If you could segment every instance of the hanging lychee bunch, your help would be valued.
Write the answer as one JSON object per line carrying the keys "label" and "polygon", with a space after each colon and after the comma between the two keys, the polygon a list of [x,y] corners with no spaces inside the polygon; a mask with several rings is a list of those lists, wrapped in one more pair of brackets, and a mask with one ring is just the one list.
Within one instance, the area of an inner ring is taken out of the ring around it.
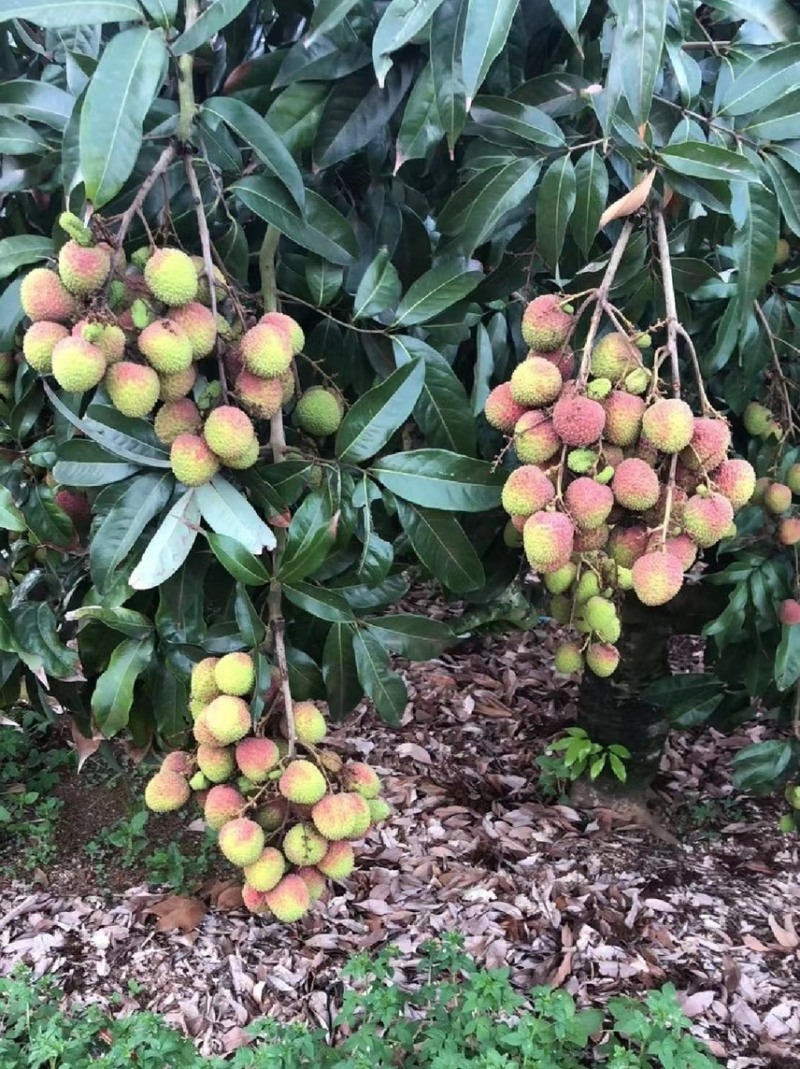
{"label": "hanging lychee bunch", "polygon": [[[283,923],[297,921],[324,892],[327,879],[342,880],[349,876],[356,862],[353,845],[390,814],[389,806],[380,798],[381,782],[372,768],[361,762],[345,762],[333,751],[323,747],[328,728],[323,713],[312,701],[294,702],[291,727],[285,717],[280,730],[267,734],[253,722],[248,701],[255,687],[254,663],[245,651],[199,661],[191,671],[190,708],[197,747],[194,753],[179,751],[168,754],[145,790],[145,803],[158,813],[181,809],[193,794],[202,806],[206,824],[218,833],[218,848],[229,862],[243,871],[243,900],[250,912],[270,914]],[[294,734],[295,753],[287,740]]]}
{"label": "hanging lychee bunch", "polygon": [[[592,344],[601,317],[596,307],[578,374],[572,378],[573,356],[568,344],[576,322],[563,297],[543,294],[529,303],[522,318],[522,336],[531,349],[509,380],[492,390],[484,407],[488,423],[508,436],[519,463],[505,482],[501,501],[510,518],[506,541],[522,543],[530,568],[541,576],[551,596],[550,613],[558,623],[572,626],[579,636],[556,651],[556,669],[567,674],[582,670],[584,664],[600,677],[612,675],[620,660],[616,644],[622,631],[617,606],[629,590],[647,606],[662,606],[677,595],[698,554],[734,531],[734,513],[752,498],[756,475],[748,461],[727,458],[731,439],[729,425],[706,404],[700,417],[680,398],[674,332],[665,346],[654,354],[654,371],[645,366],[641,352],[651,345],[649,335],[614,330]],[[671,355],[673,396],[664,396],[657,372],[662,360]]]}

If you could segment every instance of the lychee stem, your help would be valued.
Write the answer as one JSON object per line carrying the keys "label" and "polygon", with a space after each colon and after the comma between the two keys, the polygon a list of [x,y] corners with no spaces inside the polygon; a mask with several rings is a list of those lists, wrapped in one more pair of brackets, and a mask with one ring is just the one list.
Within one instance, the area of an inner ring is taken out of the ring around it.
{"label": "lychee stem", "polygon": [[[656,209],[655,214],[658,249],[665,300],[667,341],[666,346],[670,357],[673,398],[680,398],[681,391],[680,372],[680,364],[677,341],[679,324],[672,268],[665,222],[661,209]],[[668,476],[667,491],[661,537],[661,544],[663,550],[669,532],[674,495],[677,464],[677,454],[672,454]],[[654,371],[654,381],[657,381],[657,371]]]}
{"label": "lychee stem", "polygon": [[116,248],[112,270],[108,277],[111,278],[120,264],[122,248],[130,226],[134,218],[141,210],[146,199],[154,184],[168,168],[176,158],[176,149],[174,144],[169,144],[164,150],[154,166],[142,183],[134,199],[121,217],[117,229],[115,241]]}
{"label": "lychee stem", "polygon": [[589,373],[591,354],[606,302],[634,227],[634,220],[630,219],[625,223],[613,250],[607,268],[600,285],[596,292],[595,305],[583,349],[582,357],[576,385],[579,392],[585,388]]}

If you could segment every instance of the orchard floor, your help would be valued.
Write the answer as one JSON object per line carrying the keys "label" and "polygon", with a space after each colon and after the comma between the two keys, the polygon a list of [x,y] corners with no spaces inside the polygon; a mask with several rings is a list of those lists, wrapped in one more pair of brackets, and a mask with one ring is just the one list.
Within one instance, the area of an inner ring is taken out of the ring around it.
{"label": "orchard floor", "polygon": [[[334,738],[343,751],[370,761],[383,773],[395,817],[365,844],[355,875],[297,926],[286,928],[244,915],[226,875],[208,881],[191,899],[117,881],[103,895],[89,884],[79,851],[80,821],[102,821],[104,808],[119,808],[118,793],[103,800],[101,788],[71,794],[62,816],[75,834],[60,836],[61,856],[31,885],[8,883],[0,891],[0,974],[21,963],[57,976],[71,999],[115,1004],[115,1012],[148,1007],[193,1036],[204,1052],[232,1050],[246,1040],[243,1029],[254,1016],[301,1017],[328,1028],[341,1000],[340,968],[350,954],[390,943],[399,948],[398,973],[413,983],[419,943],[448,930],[463,932],[468,950],[489,966],[508,965],[521,989],[538,984],[561,984],[580,1000],[597,1004],[618,993],[638,994],[669,982],[677,988],[695,1028],[727,1068],[800,1066],[800,867],[796,841],[776,833],[779,803],[738,797],[729,783],[729,756],[747,740],[765,737],[765,727],[748,727],[739,738],[683,733],[672,734],[656,786],[657,822],[545,803],[537,787],[534,758],[574,714],[574,687],[553,683],[544,651],[550,638],[530,633],[472,643],[429,664],[403,665],[411,700],[401,728],[390,731],[365,710]],[[182,830],[168,819],[161,828],[165,839]]]}

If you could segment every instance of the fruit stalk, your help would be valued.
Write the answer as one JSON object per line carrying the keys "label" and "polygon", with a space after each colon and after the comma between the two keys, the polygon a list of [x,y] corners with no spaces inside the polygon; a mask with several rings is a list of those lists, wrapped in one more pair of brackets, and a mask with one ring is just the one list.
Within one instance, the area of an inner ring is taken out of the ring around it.
{"label": "fruit stalk", "polygon": [[583,350],[580,369],[576,384],[579,393],[585,388],[589,373],[592,350],[605,306],[624,253],[633,231],[634,221],[630,218],[625,224],[613,250],[604,276],[596,294],[596,301]]}

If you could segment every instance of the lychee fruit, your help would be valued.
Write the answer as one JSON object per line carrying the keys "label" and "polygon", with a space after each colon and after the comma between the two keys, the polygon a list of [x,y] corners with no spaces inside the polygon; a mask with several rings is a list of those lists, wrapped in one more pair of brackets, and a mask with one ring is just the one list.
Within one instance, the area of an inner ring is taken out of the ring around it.
{"label": "lychee fruit", "polygon": [[280,779],[278,784],[281,795],[292,803],[302,805],[314,805],[324,797],[327,788],[324,776],[314,764],[306,760],[301,759],[290,762]]}
{"label": "lychee fruit", "polygon": [[89,527],[92,517],[91,507],[87,495],[65,488],[61,488],[54,494],[54,501],[69,517],[77,530],[81,531]]}
{"label": "lychee fruit", "polygon": [[560,513],[540,513],[533,515],[526,520],[523,532],[523,539],[525,554],[532,569],[538,572],[547,573],[563,567],[569,560],[573,551],[575,529],[571,519]]}
{"label": "lychee fruit", "polygon": [[778,612],[779,621],[783,624],[789,626],[794,626],[800,623],[800,602],[794,599],[788,599],[781,602]]}
{"label": "lychee fruit", "polygon": [[694,421],[692,440],[681,453],[680,458],[686,467],[693,471],[709,471],[719,466],[726,458],[731,439],[729,426],[724,420],[706,417],[696,417]]}
{"label": "lychee fruit", "polygon": [[309,701],[294,703],[293,710],[294,725],[298,741],[306,745],[315,746],[322,742],[327,733],[327,725],[323,714],[315,704]]}
{"label": "lychee fruit", "polygon": [[219,831],[218,844],[223,855],[234,865],[241,868],[252,865],[258,860],[262,853],[265,843],[263,829],[253,820],[240,817],[225,823]]}
{"label": "lychee fruit", "polygon": [[763,496],[763,507],[769,512],[774,515],[780,515],[785,512],[791,507],[792,501],[792,494],[791,490],[787,485],[773,481],[766,489]]}
{"label": "lychee fruit", "polygon": [[181,433],[173,441],[170,453],[171,468],[176,479],[187,486],[198,486],[210,481],[219,469],[219,461],[202,437],[188,433]]}
{"label": "lychee fruit", "polygon": [[193,665],[190,676],[190,696],[199,699],[207,704],[219,695],[214,673],[218,658],[214,657],[206,657]]}
{"label": "lychee fruit", "polygon": [[627,392],[637,395],[642,395],[646,392],[651,380],[651,372],[646,368],[641,366],[628,373],[624,379],[624,387]]}
{"label": "lychee fruit", "polygon": [[211,787],[206,796],[204,807],[204,820],[207,825],[214,830],[219,830],[225,823],[238,817],[242,812],[246,804],[244,797],[235,787],[225,784],[219,784]]}
{"label": "lychee fruit", "polygon": [[275,918],[284,923],[292,923],[302,918],[310,907],[310,897],[308,888],[304,880],[295,872],[284,877],[276,887],[266,894],[266,901]]}
{"label": "lychee fruit", "polygon": [[377,797],[381,789],[381,782],[376,772],[368,765],[362,762],[348,762],[343,768],[341,774],[342,783],[346,790],[354,792],[369,800]]}
{"label": "lychee fruit", "polygon": [[255,436],[254,428],[250,419],[242,410],[230,405],[223,405],[214,409],[207,417],[203,430],[205,441],[213,452],[224,461],[241,457]]}
{"label": "lychee fruit", "polygon": [[306,433],[318,438],[323,438],[335,433],[341,424],[343,413],[341,400],[336,393],[321,386],[315,386],[306,391],[298,400],[295,410],[295,419],[298,427]]}
{"label": "lychee fruit", "polygon": [[590,366],[591,374],[595,377],[602,377],[610,379],[615,384],[640,367],[641,359],[639,352],[626,335],[618,332],[612,332],[601,339],[594,347],[591,354]]}
{"label": "lychee fruit", "polygon": [[327,794],[313,806],[311,817],[316,828],[327,840],[334,841],[348,839],[353,832],[355,815],[350,794]]}
{"label": "lychee fruit", "polygon": [[778,525],[777,536],[779,541],[782,545],[791,546],[796,545],[800,540],[800,518],[794,517],[789,517],[781,520]]}
{"label": "lychee fruit", "polygon": [[265,915],[270,913],[266,894],[257,890],[245,882],[242,888],[242,899],[243,903],[250,913],[254,915]]}
{"label": "lychee fruit", "polygon": [[302,352],[305,344],[305,338],[303,330],[297,321],[285,314],[277,312],[268,312],[261,317],[258,323],[282,330],[287,334],[292,350],[292,354],[295,356]]}
{"label": "lychee fruit", "polygon": [[164,813],[174,811],[182,807],[189,799],[191,793],[189,785],[185,777],[177,773],[163,769],[152,777],[145,788],[144,800],[147,807],[152,811],[158,813]]}
{"label": "lychee fruit", "polygon": [[155,370],[164,375],[173,374],[187,370],[192,362],[192,350],[189,338],[179,326],[168,319],[160,319],[154,321],[144,328],[138,338],[138,349]]}
{"label": "lychee fruit", "polygon": [[106,249],[101,246],[85,247],[72,240],[63,245],[59,253],[58,260],[60,278],[67,290],[78,296],[86,296],[100,289],[108,277],[111,267],[111,257]]}
{"label": "lychee fruit", "polygon": [[208,356],[213,352],[216,343],[217,333],[217,326],[216,319],[208,308],[196,300],[183,306],[170,311],[168,319],[177,325],[189,339],[193,358],[198,360]]}
{"label": "lychee fruit", "polygon": [[691,442],[694,431],[694,418],[691,408],[686,402],[676,398],[659,400],[647,408],[643,416],[642,425],[643,432],[656,449],[664,453],[673,454],[681,452]]}
{"label": "lychee fruit", "polygon": [[255,681],[255,670],[252,657],[244,652],[234,652],[225,655],[219,659],[214,670],[215,682],[221,694],[241,697],[249,693],[253,688]]}
{"label": "lychee fruit", "polygon": [[191,258],[181,250],[169,248],[156,250],[145,264],[143,272],[145,280],[152,294],[159,300],[171,307],[182,306],[194,300],[198,291],[198,281],[197,272]]}
{"label": "lychee fruit", "polygon": [[633,588],[637,596],[642,603],[649,606],[663,605],[675,597],[683,585],[684,573],[681,560],[667,552],[653,552],[638,558],[634,563],[632,569]]}
{"label": "lychee fruit", "polygon": [[219,744],[224,746],[237,742],[245,737],[252,728],[252,720],[248,705],[240,698],[223,693],[209,703],[204,713],[207,726],[217,740]]}
{"label": "lychee fruit", "polygon": [[[195,269],[198,283],[196,298],[199,302],[210,304],[210,294],[204,258],[201,256],[193,255],[191,259]],[[225,277],[219,267],[213,264],[213,273],[215,294],[217,303],[225,299],[227,292]]]}
{"label": "lychee fruit", "polygon": [[264,894],[274,889],[283,877],[286,869],[286,861],[281,851],[272,847],[265,847],[255,861],[244,868],[244,873],[247,884],[255,890]]}
{"label": "lychee fruit", "polygon": [[[197,761],[200,769],[212,783],[221,783],[228,779],[234,772],[235,764],[232,752],[227,748],[219,745],[217,740],[214,745],[204,744],[199,745],[197,752]],[[195,722],[195,730],[201,722],[205,724],[205,712]],[[206,724],[206,731],[210,732],[210,728]],[[215,741],[217,737],[211,733]]]}
{"label": "lychee fruit", "polygon": [[156,414],[154,422],[154,430],[157,438],[165,444],[170,445],[182,434],[189,434],[190,436],[202,426],[202,419],[195,403],[186,397],[165,403]]}
{"label": "lychee fruit", "polygon": [[642,425],[642,420],[646,405],[642,399],[624,391],[615,390],[609,394],[604,403],[606,415],[606,421],[603,433],[605,440],[618,446],[629,446],[638,438]]}
{"label": "lychee fruit", "polygon": [[544,584],[546,588],[550,593],[557,594],[565,593],[572,585],[577,574],[577,566],[574,562],[570,561],[557,571],[548,573],[544,579]]}
{"label": "lychee fruit", "polygon": [[550,459],[561,448],[561,441],[554,429],[552,420],[548,419],[542,411],[532,410],[524,414],[514,426],[514,446],[518,459],[524,464],[540,464]]}
{"label": "lychee fruit", "polygon": [[280,378],[267,379],[261,378],[247,371],[242,371],[235,380],[235,392],[241,404],[259,418],[264,419],[271,419],[280,409],[283,402],[283,388]]}
{"label": "lychee fruit", "polygon": [[511,435],[517,423],[526,412],[526,407],[512,399],[509,382],[505,382],[494,388],[487,397],[484,408],[485,417],[490,426],[507,435]]}
{"label": "lychee fruit", "polygon": [[24,277],[20,290],[20,301],[24,312],[33,322],[40,321],[63,322],[74,317],[76,309],[75,298],[65,287],[56,272],[46,268],[35,268]]}
{"label": "lychee fruit", "polygon": [[192,733],[198,744],[217,748],[218,744],[215,737],[211,732],[206,723],[205,718],[205,705],[198,710],[194,707],[197,703],[197,699],[190,699],[190,706],[193,718]]}
{"label": "lychee fruit", "polygon": [[659,499],[660,488],[657,474],[645,461],[635,458],[627,458],[615,470],[611,486],[615,500],[623,507],[635,511],[643,511],[653,507]]}
{"label": "lychee fruit", "polygon": [[786,473],[785,482],[790,488],[793,494],[797,495],[800,494],[800,463],[791,464]]}
{"label": "lychee fruit", "polygon": [[530,357],[519,364],[512,374],[509,384],[512,399],[522,405],[538,408],[553,402],[560,394],[562,387],[562,377],[556,365],[541,357]]}
{"label": "lychee fruit", "polygon": [[312,825],[301,823],[292,827],[287,833],[283,840],[282,849],[287,859],[296,866],[315,865],[325,856],[330,843]]}
{"label": "lychee fruit", "polygon": [[584,661],[583,655],[579,646],[575,643],[567,642],[561,644],[556,651],[554,659],[554,666],[556,671],[562,674],[571,675],[581,671],[583,667]]}
{"label": "lychee fruit", "polygon": [[696,495],[689,499],[684,509],[683,526],[686,533],[702,548],[707,548],[716,544],[725,534],[733,519],[733,509],[729,500],[720,493],[712,493],[706,496]]}
{"label": "lychee fruit", "polygon": [[350,875],[354,868],[355,860],[353,849],[348,842],[337,841],[331,843],[324,857],[317,866],[324,875],[335,880],[344,880]]}
{"label": "lychee fruit", "polygon": [[754,492],[756,480],[755,470],[748,461],[741,459],[730,459],[725,461],[711,473],[711,477],[718,491],[728,498],[735,512],[749,502]]}
{"label": "lychee fruit", "polygon": [[194,768],[194,763],[187,752],[179,750],[168,753],[164,758],[161,765],[161,771],[167,771],[174,772],[183,776],[189,776]]}
{"label": "lychee fruit", "polygon": [[632,568],[634,562],[646,552],[649,536],[647,529],[644,525],[636,525],[629,527],[616,526],[612,532],[609,541],[608,552],[618,565],[628,568]]}
{"label": "lychee fruit", "polygon": [[392,812],[391,807],[381,798],[368,799],[368,803],[372,824],[380,823],[388,819]]}
{"label": "lychee fruit", "polygon": [[592,643],[587,648],[585,658],[587,667],[596,675],[601,678],[606,678],[612,675],[617,669],[620,657],[617,649],[614,645],[606,643]]}
{"label": "lychee fruit", "polygon": [[58,343],[69,335],[69,331],[61,324],[44,320],[33,322],[23,336],[23,353],[28,363],[33,369],[41,374],[49,374],[52,369],[52,356],[53,350]]}
{"label": "lychee fruit", "polygon": [[273,832],[279,829],[284,823],[288,810],[288,804],[284,798],[277,796],[259,806],[252,816],[266,832]]}
{"label": "lychee fruit", "polygon": [[529,516],[543,508],[555,498],[555,489],[551,481],[537,465],[524,465],[512,471],[503,487],[502,496],[502,505],[506,512],[513,516]]}
{"label": "lychee fruit", "polygon": [[604,548],[608,540],[610,529],[608,525],[604,523],[597,527],[592,529],[580,529],[576,530],[575,535],[573,551],[580,554],[594,552]]}
{"label": "lychee fruit", "polygon": [[293,353],[288,333],[272,325],[259,323],[245,332],[241,340],[241,350],[243,362],[247,370],[256,375],[265,378],[278,378],[290,368]]}
{"label": "lychee fruit", "polygon": [[159,399],[165,402],[176,401],[189,395],[194,387],[197,380],[197,370],[194,364],[182,371],[159,376],[160,384]]}
{"label": "lychee fruit", "polygon": [[275,742],[271,739],[251,736],[242,739],[237,745],[235,750],[236,762],[240,771],[252,782],[258,784],[268,780],[271,772],[276,768],[280,760],[280,752]]}
{"label": "lychee fruit", "polygon": [[584,616],[589,629],[597,634],[601,641],[615,642],[619,638],[620,626],[616,610],[612,602],[600,596],[592,596],[586,603],[583,610]]}
{"label": "lychee fruit", "polygon": [[297,870],[296,875],[303,879],[308,889],[311,903],[316,901],[321,897],[325,890],[326,884],[325,878],[317,867],[303,866]]}
{"label": "lychee fruit", "polygon": [[52,352],[52,372],[59,386],[69,392],[83,393],[98,385],[106,372],[106,361],[101,349],[83,340],[69,336],[57,342]]}
{"label": "lychee fruit", "polygon": [[674,536],[668,537],[662,542],[661,533],[657,533],[649,540],[647,553],[658,552],[663,547],[664,551],[677,558],[680,562],[683,571],[687,572],[696,561],[698,553],[698,546],[688,535],[682,533]]}
{"label": "lychee fruit", "polygon": [[602,434],[606,419],[605,409],[601,403],[579,395],[569,394],[561,397],[554,407],[552,417],[554,431],[564,444],[571,447],[580,447],[592,445]]}
{"label": "lychee fruit", "polygon": [[259,455],[259,444],[255,434],[248,445],[242,453],[235,458],[229,458],[224,462],[228,468],[235,470],[244,470],[250,468],[258,461]]}
{"label": "lychee fruit", "polygon": [[104,324],[82,320],[73,326],[72,331],[73,336],[79,337],[97,346],[103,353],[109,365],[124,359],[126,344],[125,332],[117,324]]}
{"label": "lychee fruit", "polygon": [[745,408],[743,415],[743,424],[748,434],[755,437],[762,437],[766,435],[774,417],[772,412],[763,405],[756,402],[750,402]]}
{"label": "lychee fruit", "polygon": [[575,367],[574,351],[568,346],[564,348],[552,351],[539,351],[532,349],[527,353],[528,358],[539,357],[546,359],[555,365],[559,371],[563,380],[570,378],[573,374]]}
{"label": "lychee fruit", "polygon": [[564,625],[568,624],[571,620],[573,607],[571,599],[563,594],[559,594],[551,597],[548,607],[548,611],[550,616],[556,623]]}
{"label": "lychee fruit", "polygon": [[580,528],[590,530],[600,527],[607,519],[614,504],[614,494],[609,487],[598,483],[583,475],[568,486],[564,498],[566,506],[574,523]]}
{"label": "lychee fruit", "polygon": [[524,341],[532,350],[551,351],[561,349],[566,343],[570,334],[574,317],[561,308],[561,300],[557,295],[545,294],[537,297],[528,304],[522,318],[521,330]]}
{"label": "lychee fruit", "polygon": [[160,387],[158,376],[152,368],[128,361],[122,361],[108,367],[104,380],[104,384],[114,407],[124,415],[133,418],[140,418],[149,414],[157,403]]}

